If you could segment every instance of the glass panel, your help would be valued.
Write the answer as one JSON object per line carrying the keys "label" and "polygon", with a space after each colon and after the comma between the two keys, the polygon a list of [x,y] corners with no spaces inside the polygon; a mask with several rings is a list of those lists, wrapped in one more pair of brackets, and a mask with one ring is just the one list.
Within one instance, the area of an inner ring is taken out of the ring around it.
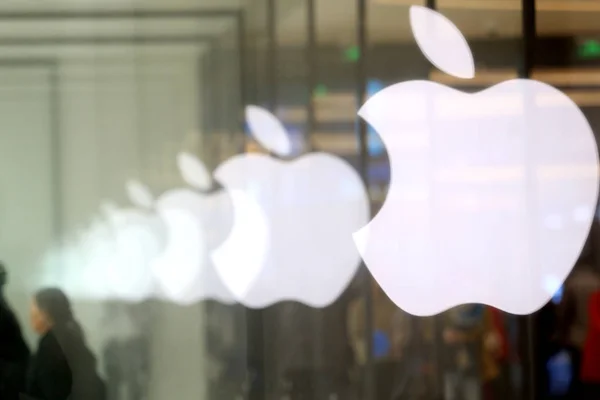
{"label": "glass panel", "polygon": [[[16,399],[20,390],[36,399],[67,398],[96,399],[101,376],[109,399],[206,398],[213,370],[221,365],[213,357],[205,303],[202,271],[185,269],[193,261],[157,262],[180,228],[163,215],[169,195],[187,191],[197,203],[203,197],[183,179],[176,157],[182,151],[204,160],[209,171],[226,157],[242,150],[241,83],[237,3],[223,0],[199,10],[191,4],[144,4],[141,10],[131,4],[91,2],[73,7],[59,1],[28,9],[24,4],[1,4],[0,115],[4,134],[0,135],[3,193],[0,197],[2,221],[1,255],[7,274],[2,271],[2,293],[0,331],[0,398]],[[18,337],[17,322],[31,352],[35,353],[27,384],[21,385],[27,359]],[[227,328],[223,317],[219,321],[221,331],[245,333],[245,328]],[[70,307],[58,291],[38,291],[50,287],[58,287],[70,298]],[[194,294],[181,293],[182,281],[192,283]],[[7,365],[14,371],[14,392],[11,388]],[[206,62],[210,54],[218,75]],[[15,312],[16,321],[10,318],[9,308]],[[223,135],[222,145],[213,145]],[[226,333],[218,336],[227,342]]]}
{"label": "glass panel", "polygon": [[[588,307],[592,302],[592,294],[600,289],[600,272],[598,268],[598,241],[597,236],[598,222],[597,217],[593,220],[591,231],[586,243],[568,278],[557,291],[553,301],[548,303],[536,318],[539,327],[545,332],[559,332],[554,338],[540,331],[534,338],[538,344],[536,361],[538,372],[537,391],[542,395],[566,394],[575,398],[593,398],[597,396],[596,383],[590,361],[597,359],[592,348],[597,333],[590,322],[595,317],[593,308]],[[536,20],[538,36],[536,40],[532,78],[549,84],[561,90],[580,108],[589,124],[597,142],[600,125],[599,112],[600,108],[600,64],[598,26],[594,21],[600,16],[600,10],[597,3],[582,1],[575,2],[542,0],[536,3]],[[590,179],[596,166],[583,164],[582,154],[574,155],[573,146],[565,145],[574,157],[559,165],[554,165],[554,172],[548,176],[551,182],[561,182],[561,176],[568,177],[595,188],[596,182]],[[558,220],[557,233],[572,236],[570,220],[557,215],[552,218],[547,214],[548,221]],[[568,131],[569,143],[581,143],[585,131],[572,129]],[[571,385],[561,385],[560,361],[572,378]],[[557,113],[560,109],[548,103],[549,112]],[[569,121],[569,126],[574,126],[576,121]],[[588,362],[581,362],[582,357],[587,357]],[[585,150],[597,151],[596,147]]]}
{"label": "glass panel", "polygon": [[[519,342],[514,329],[517,319],[486,306],[465,306],[430,317],[415,317],[398,308],[375,282],[371,294],[373,301],[373,326],[367,330],[373,338],[373,360],[376,376],[377,398],[433,398],[456,399],[506,398],[519,393],[520,389],[512,377],[521,375],[518,362]],[[425,6],[422,1],[369,1],[368,97],[391,85],[410,80],[426,79],[469,92],[479,91],[507,79],[516,78],[521,55],[521,21],[520,2],[472,2],[437,0],[437,10],[454,23],[466,38],[474,57],[476,70],[475,78],[466,80],[453,77],[431,65],[417,45],[412,33],[409,20],[409,9],[411,5]],[[375,130],[369,126],[369,182],[374,209],[378,210],[387,194],[390,176],[388,154]],[[460,315],[465,312],[477,315],[470,327],[460,326]],[[492,337],[511,346],[503,347],[501,356],[497,347],[489,350],[486,346]],[[432,275],[429,281],[438,282],[441,277]],[[441,297],[442,287],[435,291]],[[445,199],[450,202],[459,200]]]}
{"label": "glass panel", "polygon": [[[596,27],[600,6],[591,0],[536,0],[536,37],[524,37],[522,0],[436,0],[435,8],[455,24],[468,41],[475,65],[474,79],[458,79],[433,66],[416,43],[410,24],[410,6],[427,4],[424,0],[193,0],[68,4],[57,0],[33,7],[16,2],[0,3],[0,184],[0,315],[0,399],[13,400],[23,393],[34,399],[112,400],[171,399],[414,399],[477,400],[519,398],[525,400],[563,395],[600,397],[595,393],[600,377],[595,368],[592,295],[599,290],[597,220],[578,261],[564,286],[550,276],[543,289],[555,293],[554,299],[532,316],[516,317],[486,305],[462,305],[430,317],[414,317],[388,298],[389,284],[360,264],[348,266],[347,280],[326,279],[331,270],[313,271],[313,264],[297,272],[299,288],[301,279],[328,280],[333,288],[327,306],[310,306],[284,295],[273,303],[251,308],[234,295],[234,279],[250,265],[251,246],[237,256],[238,268],[228,278],[212,256],[234,230],[234,220],[243,215],[217,176],[228,159],[247,152],[278,157],[252,136],[244,112],[247,104],[268,108],[283,124],[294,148],[284,164],[313,152],[324,152],[347,162],[339,165],[366,178],[371,218],[379,212],[390,190],[390,156],[374,126],[366,125],[366,154],[361,154],[359,107],[385,88],[403,81],[428,80],[475,95],[514,78],[533,78],[562,90],[582,111],[593,132],[600,123],[600,33]],[[452,188],[442,202],[463,207],[466,214],[446,236],[462,236],[462,225],[476,210],[472,199],[484,193],[491,182],[514,180],[509,165],[480,168],[468,160],[456,159],[456,166],[443,171]],[[595,185],[596,165],[583,165],[576,154],[564,164],[545,166],[549,181],[575,177]],[[480,116],[480,135],[487,134],[483,122],[499,123],[528,111],[523,100],[499,98],[491,115]],[[493,282],[486,290],[502,293],[526,281],[520,270],[509,280]],[[516,207],[493,193],[478,204],[489,208]],[[566,218],[549,213],[543,223],[565,234]],[[465,241],[466,255],[485,261],[491,248],[479,248]],[[452,109],[450,115],[469,122],[478,108]],[[578,206],[571,212],[573,222],[591,217],[592,211]],[[457,195],[461,180],[475,177],[482,182]],[[257,286],[256,293],[286,284],[282,278]],[[432,273],[433,297],[441,300],[440,277]],[[366,23],[366,50],[359,46],[358,29]],[[452,282],[467,287],[474,278],[455,275]],[[281,186],[292,195],[300,183],[292,180]],[[553,99],[535,99],[546,107],[554,107]],[[324,217],[315,229],[324,230],[329,224]],[[307,188],[321,177],[309,176]],[[401,114],[400,104],[389,107]]]}

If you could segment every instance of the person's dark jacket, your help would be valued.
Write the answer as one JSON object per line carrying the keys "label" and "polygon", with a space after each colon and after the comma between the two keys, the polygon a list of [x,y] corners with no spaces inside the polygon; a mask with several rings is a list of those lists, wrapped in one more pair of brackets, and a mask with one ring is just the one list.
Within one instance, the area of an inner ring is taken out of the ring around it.
{"label": "person's dark jacket", "polygon": [[0,293],[0,399],[5,400],[15,400],[19,398],[19,394],[24,388],[28,361],[30,353],[27,345],[23,337],[17,318]]}
{"label": "person's dark jacket", "polygon": [[26,393],[29,398],[39,400],[103,400],[105,396],[104,384],[96,372],[96,361],[94,356],[79,337],[62,334],[57,334],[51,330],[40,339],[37,351],[31,360],[28,376]]}

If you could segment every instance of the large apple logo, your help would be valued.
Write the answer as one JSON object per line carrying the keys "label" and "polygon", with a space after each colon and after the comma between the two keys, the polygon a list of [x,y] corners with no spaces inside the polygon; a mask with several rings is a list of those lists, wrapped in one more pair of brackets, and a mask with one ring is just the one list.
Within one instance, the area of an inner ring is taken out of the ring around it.
{"label": "large apple logo", "polygon": [[[234,210],[234,224],[228,239],[211,255],[217,270],[238,301],[249,307],[263,307],[282,300],[296,300],[314,307],[323,307],[333,302],[351,281],[361,261],[352,239],[352,233],[367,223],[369,216],[369,203],[365,188],[359,176],[347,162],[326,153],[312,153],[290,161],[281,160],[265,154],[245,154],[232,157],[217,168],[214,175],[230,194]],[[266,110],[255,106],[247,106],[246,119],[251,132],[264,148],[281,157],[289,157],[292,149],[288,134],[279,120]]]}
{"label": "large apple logo", "polygon": [[[367,266],[380,286],[398,306],[415,315],[432,315],[462,303],[485,303],[515,314],[529,314],[541,308],[551,297],[570,272],[585,242],[594,216],[598,193],[598,152],[593,132],[577,105],[558,90],[544,83],[531,80],[514,79],[470,95],[430,81],[410,81],[392,85],[370,98],[359,111],[359,115],[372,125],[381,136],[390,156],[391,180],[388,195],[381,210],[366,227],[355,233],[355,242]],[[424,7],[412,6],[410,10],[411,27],[419,47],[430,61],[445,72],[461,78],[472,78],[475,72],[472,55],[465,39],[456,27],[442,15]],[[551,223],[553,218],[560,215],[561,224]]]}
{"label": "large apple logo", "polygon": [[183,178],[191,188],[174,189],[166,192],[157,199],[155,208],[166,229],[166,246],[163,252],[154,262],[154,274],[164,295],[171,301],[186,304],[205,299],[212,299],[226,303],[233,303],[233,297],[221,280],[210,260],[210,252],[218,247],[227,237],[231,229],[233,214],[231,201],[227,193],[221,190],[214,191],[212,179],[203,164],[191,154],[182,153],[177,156],[178,165]]}

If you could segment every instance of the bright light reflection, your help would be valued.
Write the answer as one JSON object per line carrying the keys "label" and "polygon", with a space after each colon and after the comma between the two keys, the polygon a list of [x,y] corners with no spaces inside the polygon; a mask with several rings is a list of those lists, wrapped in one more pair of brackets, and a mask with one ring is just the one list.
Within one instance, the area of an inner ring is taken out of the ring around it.
{"label": "bright light reflection", "polygon": [[166,245],[163,252],[157,257],[153,264],[153,270],[160,287],[165,293],[168,299],[184,303],[191,303],[202,298],[202,294],[199,289],[201,285],[199,281],[207,257],[204,234],[191,214],[182,210],[171,209],[161,212],[161,216],[166,226]]}
{"label": "bright light reflection", "polygon": [[253,197],[240,190],[230,190],[231,197],[236,216],[236,221],[228,238],[221,246],[212,253],[212,258],[217,270],[223,281],[228,283],[228,287],[238,299],[243,299],[262,270],[269,246],[269,234],[268,221],[262,209]]}

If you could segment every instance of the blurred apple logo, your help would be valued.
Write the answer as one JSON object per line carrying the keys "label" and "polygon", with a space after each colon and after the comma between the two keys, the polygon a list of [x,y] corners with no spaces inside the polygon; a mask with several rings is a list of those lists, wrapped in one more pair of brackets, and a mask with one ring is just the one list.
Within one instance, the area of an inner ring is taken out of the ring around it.
{"label": "blurred apple logo", "polygon": [[184,180],[189,188],[172,189],[165,192],[157,199],[155,208],[166,229],[166,248],[154,261],[153,272],[159,287],[159,296],[181,303],[187,304],[206,299],[211,299],[227,303],[233,303],[233,296],[224,284],[215,269],[210,257],[211,252],[221,245],[228,235],[232,227],[233,207],[229,194],[222,190],[214,190],[212,178],[203,163],[190,153],[180,153],[177,158],[178,167]]}
{"label": "blurred apple logo", "polygon": [[[231,196],[233,203],[234,224],[231,233],[222,246],[213,252],[212,258],[221,277],[240,303],[250,307],[264,307],[282,300],[295,300],[314,307],[323,307],[333,302],[347,286],[355,274],[360,262],[360,257],[352,241],[352,233],[368,222],[369,214],[369,201],[363,182],[352,166],[340,158],[324,153],[312,153],[287,161],[264,154],[247,154],[235,156],[220,165],[213,174]],[[246,118],[250,131],[263,147],[280,158],[292,156],[292,147],[287,131],[276,117],[266,110],[256,106],[247,106]]]}

